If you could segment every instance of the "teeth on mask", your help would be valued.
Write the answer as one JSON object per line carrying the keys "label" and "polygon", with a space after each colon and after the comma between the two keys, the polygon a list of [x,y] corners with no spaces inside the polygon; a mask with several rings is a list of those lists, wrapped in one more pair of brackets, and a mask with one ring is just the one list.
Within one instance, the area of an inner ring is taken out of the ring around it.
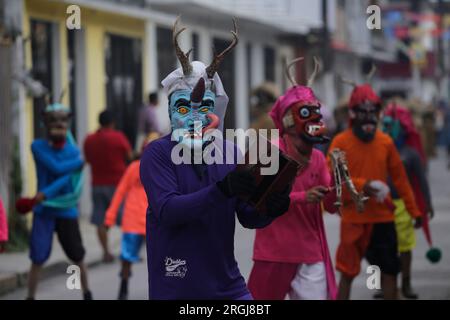
{"label": "teeth on mask", "polygon": [[320,130],[321,126],[317,125],[312,125],[308,127],[308,134],[313,135],[318,131]]}
{"label": "teeth on mask", "polygon": [[187,139],[201,139],[203,134],[199,133],[193,132],[195,133],[188,133],[184,134],[184,138]]}

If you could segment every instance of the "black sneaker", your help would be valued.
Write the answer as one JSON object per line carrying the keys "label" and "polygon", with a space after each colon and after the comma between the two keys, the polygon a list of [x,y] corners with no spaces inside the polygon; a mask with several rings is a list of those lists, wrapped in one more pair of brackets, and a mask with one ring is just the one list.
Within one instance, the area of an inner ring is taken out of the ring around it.
{"label": "black sneaker", "polygon": [[128,293],[124,291],[122,292],[123,291],[119,292],[118,299],[119,300],[128,300]]}
{"label": "black sneaker", "polygon": [[89,290],[83,293],[83,300],[93,300],[92,294],[90,290]]}
{"label": "black sneaker", "polygon": [[418,298],[418,294],[414,292],[410,286],[406,285],[407,286],[402,286],[402,294],[406,299],[417,300]]}
{"label": "black sneaker", "polygon": [[128,300],[128,281],[122,278],[119,290],[118,300]]}
{"label": "black sneaker", "polygon": [[384,295],[382,290],[379,290],[373,295],[373,299],[380,300],[380,299],[384,299]]}
{"label": "black sneaker", "polygon": [[418,295],[413,291],[411,284],[411,278],[408,276],[402,278],[402,285],[401,290],[403,297],[407,299],[411,299],[415,300],[418,299]]}

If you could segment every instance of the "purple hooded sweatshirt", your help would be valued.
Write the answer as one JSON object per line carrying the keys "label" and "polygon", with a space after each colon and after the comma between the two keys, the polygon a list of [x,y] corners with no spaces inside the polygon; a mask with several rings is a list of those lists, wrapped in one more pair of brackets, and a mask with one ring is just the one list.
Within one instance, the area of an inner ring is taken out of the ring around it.
{"label": "purple hooded sweatshirt", "polygon": [[176,144],[168,135],[150,144],[145,150],[141,161],[140,176],[148,198],[147,222],[147,249],[150,299],[239,299],[250,295],[244,279],[240,273],[234,254],[235,212],[242,225],[246,228],[262,228],[270,224],[272,219],[261,216],[251,207],[235,197],[229,199],[216,187],[216,182],[222,179],[231,171],[235,169],[235,164],[200,165],[201,176],[196,172],[193,165],[187,164],[175,165],[171,159],[171,151]]}

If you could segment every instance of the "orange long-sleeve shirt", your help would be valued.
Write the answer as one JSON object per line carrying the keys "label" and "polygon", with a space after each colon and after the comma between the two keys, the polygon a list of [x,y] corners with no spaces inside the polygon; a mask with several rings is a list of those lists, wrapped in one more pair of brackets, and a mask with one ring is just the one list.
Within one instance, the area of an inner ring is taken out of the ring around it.
{"label": "orange long-sleeve shirt", "polygon": [[[332,142],[329,149],[331,151],[336,148],[345,152],[348,164],[348,169],[355,186],[358,191],[362,191],[364,184],[369,180],[379,180],[385,183],[390,175],[392,181],[400,196],[404,201],[408,212],[415,218],[421,215],[417,207],[412,190],[401,159],[391,138],[382,132],[377,130],[374,140],[369,143],[365,143],[355,136],[351,128],[337,135]],[[343,197],[342,218],[344,222],[355,223],[377,223],[394,221],[394,214],[385,203],[378,203],[373,197],[366,202],[364,212],[358,213],[354,204],[346,187],[343,187]],[[330,156],[328,157],[329,166],[331,164]]]}
{"label": "orange long-sleeve shirt", "polygon": [[119,207],[125,197],[124,210],[122,220],[122,231],[126,233],[135,233],[144,235],[146,232],[146,221],[147,197],[144,189],[141,183],[139,173],[140,161],[135,161],[130,164],[121,179],[105,216],[105,223],[107,226],[111,226],[115,224],[116,219]]}

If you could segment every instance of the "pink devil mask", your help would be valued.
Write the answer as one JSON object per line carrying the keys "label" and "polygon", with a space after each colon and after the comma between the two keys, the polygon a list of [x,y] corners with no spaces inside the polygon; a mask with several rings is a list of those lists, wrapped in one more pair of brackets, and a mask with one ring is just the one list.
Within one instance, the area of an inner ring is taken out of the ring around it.
{"label": "pink devil mask", "polygon": [[294,86],[289,89],[283,96],[279,97],[269,114],[273,120],[276,126],[280,131],[280,135],[284,134],[286,129],[290,127],[295,127],[296,133],[308,143],[314,144],[326,142],[330,140],[325,136],[326,128],[322,120],[321,108],[321,104],[310,87],[313,77],[308,82],[308,86],[302,86],[298,85],[292,80]]}

